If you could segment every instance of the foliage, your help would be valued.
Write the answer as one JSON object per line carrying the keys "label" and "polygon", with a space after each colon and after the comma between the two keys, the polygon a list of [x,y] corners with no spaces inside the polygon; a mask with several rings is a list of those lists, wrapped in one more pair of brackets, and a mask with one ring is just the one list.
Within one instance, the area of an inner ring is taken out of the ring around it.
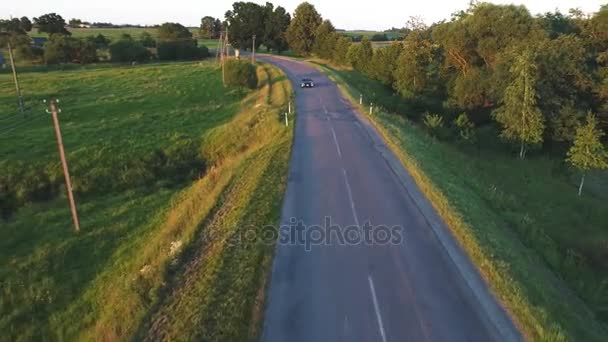
{"label": "foliage", "polygon": [[454,121],[455,126],[459,128],[459,134],[460,138],[466,141],[472,141],[475,137],[475,125],[469,118],[467,114],[463,112],[457,117]]}
{"label": "foliage", "polygon": [[352,44],[352,42],[350,38],[334,33],[335,39],[334,37],[335,45],[332,54],[331,60],[335,62],[336,64],[340,65],[344,65],[348,64],[348,52]]}
{"label": "foliage", "polygon": [[21,27],[24,31],[29,32],[32,30],[33,26],[33,25],[29,18],[25,16],[24,16],[20,18],[20,25]]}
{"label": "foliage", "polygon": [[199,31],[199,37],[205,39],[215,39],[219,38],[221,29],[221,22],[213,17],[209,16],[206,16],[201,19],[201,23]]}
{"label": "foliage", "polygon": [[279,6],[274,9],[268,3],[265,8],[265,27],[263,39],[263,43],[267,48],[267,49],[275,51],[280,54],[284,51],[288,49],[287,41],[285,36],[285,32],[289,26],[291,21],[291,16],[283,7]]}
{"label": "foliage", "polygon": [[197,46],[196,41],[192,40],[187,40],[183,41],[162,41],[158,43],[157,52],[158,59],[163,61],[172,60],[189,60],[205,58],[209,56],[208,49],[204,46]]}
{"label": "foliage", "polygon": [[501,136],[508,139],[519,141],[521,145],[520,154],[522,160],[525,156],[525,148],[526,144],[537,144],[543,142],[544,122],[544,117],[536,104],[537,102],[536,86],[537,78],[537,68],[531,51],[524,51],[516,60],[515,64],[511,68],[511,72],[514,78],[512,82],[507,88],[502,102],[502,106],[495,110],[493,114],[497,122],[501,124],[503,129]]}
{"label": "foliage", "polygon": [[297,7],[295,11],[291,22],[285,34],[289,46],[296,54],[303,55],[310,55],[313,51],[313,47],[315,43],[315,32],[317,28],[322,22],[322,18],[313,5],[307,2],[303,2]]}
{"label": "foliage", "polygon": [[86,39],[92,43],[98,48],[96,49],[106,49],[108,48],[111,41],[108,38],[101,34],[99,34],[95,36],[92,35],[87,37]]}
{"label": "foliage", "polygon": [[392,88],[394,81],[394,70],[396,69],[398,60],[402,52],[403,46],[401,42],[394,42],[388,47],[374,50],[369,72],[373,78],[378,80],[387,86]]}
{"label": "foliage", "polygon": [[38,29],[38,33],[47,33],[50,35],[56,34],[63,35],[71,35],[71,33],[65,28],[66,24],[65,20],[59,15],[55,13],[49,13],[33,19],[34,23]]}
{"label": "foliage", "polygon": [[128,37],[124,37],[110,45],[109,48],[111,59],[111,61],[124,63],[127,62],[143,62],[149,60],[151,56],[149,51],[140,43],[134,40],[129,36]]}
{"label": "foliage", "polygon": [[232,10],[226,12],[225,17],[229,25],[229,39],[234,48],[241,49],[251,49],[253,45],[253,35],[257,36],[255,44],[256,50],[262,44],[265,31],[265,18],[266,12],[264,7],[252,2],[235,2],[232,6]]}
{"label": "foliage", "polygon": [[385,41],[389,41],[390,40],[387,35],[388,34],[383,33],[379,33],[373,35],[370,40],[373,42]]}
{"label": "foliage", "polygon": [[161,41],[175,41],[192,40],[192,34],[187,28],[182,25],[178,23],[172,23],[168,22],[163,24],[158,28],[157,33],[158,39]]}
{"label": "foliage", "polygon": [[398,60],[397,65],[393,75],[394,79],[394,89],[405,98],[412,98],[432,93],[436,90],[438,81],[438,73],[436,52],[437,48],[430,39],[428,39],[422,31],[412,31],[406,38],[403,43],[403,48]]}
{"label": "foliage", "polygon": [[594,114],[588,113],[585,124],[577,128],[573,144],[567,154],[567,161],[583,173],[583,177],[579,189],[579,195],[581,194],[584,180],[585,173],[591,170],[597,170],[608,169],[608,151],[601,141],[601,138],[606,134],[597,128],[598,123]]}
{"label": "foliage", "polygon": [[158,58],[163,61],[170,60],[188,60],[204,58],[208,56],[208,49],[205,47],[199,47],[197,41],[192,38],[192,34],[187,28],[180,24],[174,23],[165,23],[159,27],[158,31],[157,54]]}
{"label": "foliage", "polygon": [[88,40],[75,38],[64,35],[54,35],[44,44],[44,60],[47,64],[70,63],[79,63],[84,64],[96,62],[98,58],[97,55],[97,46]]}
{"label": "foliage", "polygon": [[354,69],[366,74],[370,71],[370,63],[372,62],[373,52],[370,41],[367,37],[363,37],[361,43],[353,44],[350,47],[347,56],[348,60],[350,64]]}
{"label": "foliage", "polygon": [[324,20],[315,30],[315,41],[313,47],[313,53],[320,57],[324,59],[331,59],[333,53],[333,49],[335,45],[335,41],[336,37],[335,32],[335,28],[332,23],[328,20]]}
{"label": "foliage", "polygon": [[426,113],[423,117],[423,122],[424,124],[432,135],[437,135],[439,130],[444,127],[443,117],[437,114]]}
{"label": "foliage", "polygon": [[247,61],[243,60],[229,59],[225,61],[225,80],[227,85],[242,87],[253,89],[257,87],[258,81],[256,72],[256,68]]}
{"label": "foliage", "polygon": [[142,32],[139,37],[139,41],[144,47],[149,48],[155,48],[156,46],[156,41],[152,35],[148,32]]}

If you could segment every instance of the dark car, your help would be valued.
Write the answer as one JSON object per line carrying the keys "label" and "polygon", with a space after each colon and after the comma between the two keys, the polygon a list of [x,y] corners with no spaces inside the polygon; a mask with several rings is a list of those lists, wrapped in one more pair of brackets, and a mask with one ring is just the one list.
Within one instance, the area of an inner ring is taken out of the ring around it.
{"label": "dark car", "polygon": [[314,87],[314,83],[312,79],[308,78],[303,78],[301,84],[301,88],[310,88]]}

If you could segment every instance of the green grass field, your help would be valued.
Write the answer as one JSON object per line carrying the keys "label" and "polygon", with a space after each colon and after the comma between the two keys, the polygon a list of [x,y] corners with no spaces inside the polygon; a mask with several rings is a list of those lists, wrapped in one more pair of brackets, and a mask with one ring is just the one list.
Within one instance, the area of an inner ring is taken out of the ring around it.
{"label": "green grass field", "polygon": [[[195,238],[212,218],[221,221],[217,213],[228,209],[236,217],[247,214],[254,223],[276,223],[284,185],[292,131],[284,127],[277,116],[288,96],[276,94],[271,104],[267,85],[254,92],[223,88],[217,66],[209,62],[146,65],[131,67],[94,67],[64,71],[21,73],[21,82],[29,111],[27,119],[17,114],[9,73],[0,74],[0,186],[16,187],[13,198],[0,197],[4,209],[6,203],[18,203],[7,219],[0,219],[0,340],[15,341],[43,339],[70,340],[126,340],[142,331],[153,307],[162,307],[167,277],[188,259],[186,251],[196,248]],[[225,300],[249,301],[251,314],[245,323],[244,316],[221,315],[231,319],[230,326],[257,326],[256,313],[263,300],[257,295],[266,278],[272,248],[267,246],[232,256],[256,265],[240,272],[251,279],[235,294],[226,294]],[[74,234],[59,167],[57,148],[50,118],[44,111],[43,98],[59,98],[62,111],[60,115],[65,148],[72,175],[81,222],[81,234]],[[251,190],[261,184],[275,184],[260,189],[255,195]],[[231,269],[222,269],[221,277],[231,277]],[[221,296],[216,296],[218,308],[223,303]],[[231,195],[239,201],[233,204],[227,199]],[[252,107],[262,97],[264,105]]]}
{"label": "green grass field", "polygon": [[603,341],[607,335],[608,271],[605,261],[608,216],[605,190],[608,174],[596,174],[583,197],[576,196],[577,177],[568,170],[561,158],[532,156],[524,161],[517,160],[509,148],[485,143],[496,130],[485,128],[478,132],[479,147],[469,146],[453,141],[441,141],[431,137],[422,129],[402,116],[415,114],[415,109],[382,85],[350,70],[337,70],[322,64],[321,68],[342,84],[345,91],[356,99],[361,92],[370,101],[396,110],[403,115],[392,114],[379,110],[371,119],[380,130],[450,227],[458,240],[465,248],[499,298],[503,301],[529,339],[547,341]]}

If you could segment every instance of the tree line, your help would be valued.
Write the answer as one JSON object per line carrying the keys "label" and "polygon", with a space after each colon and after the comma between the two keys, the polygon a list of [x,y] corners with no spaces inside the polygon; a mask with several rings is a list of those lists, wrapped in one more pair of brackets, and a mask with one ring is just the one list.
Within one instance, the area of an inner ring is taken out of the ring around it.
{"label": "tree line", "polygon": [[517,144],[520,158],[524,159],[530,148],[541,151],[566,150],[567,161],[582,172],[580,192],[587,170],[608,168],[608,152],[602,142],[608,123],[608,4],[589,16],[573,9],[568,15],[557,12],[534,16],[523,6],[474,3],[466,10],[454,14],[451,19],[427,26],[419,19],[411,17],[406,26],[404,39],[384,48],[374,49],[367,36],[356,42],[335,29],[330,20],[324,20],[312,4],[302,3],[295,11],[285,35],[289,46],[295,53],[305,56],[313,55],[331,61],[334,65],[348,66],[373,79],[378,80],[401,96],[429,112],[418,118],[433,133],[448,123],[458,131],[458,137],[468,141],[474,140],[476,126],[497,125],[500,129],[499,137]]}
{"label": "tree line", "polygon": [[[20,19],[0,20],[0,46],[5,46],[10,43],[18,59],[34,62],[42,60],[45,64],[78,63],[84,64],[98,62],[100,58],[100,52],[108,54],[111,62],[144,62],[156,58],[160,60],[182,60],[203,58],[208,56],[208,49],[204,46],[199,46],[198,42],[187,28],[180,24],[174,23],[166,23],[157,27],[156,37],[147,32],[141,33],[139,37],[133,37],[127,33],[113,41],[100,34],[82,38],[72,37],[65,21],[59,14],[52,13],[33,18],[33,22],[26,17]],[[48,33],[48,39],[42,47],[34,44],[28,33],[35,28],[41,33]]]}

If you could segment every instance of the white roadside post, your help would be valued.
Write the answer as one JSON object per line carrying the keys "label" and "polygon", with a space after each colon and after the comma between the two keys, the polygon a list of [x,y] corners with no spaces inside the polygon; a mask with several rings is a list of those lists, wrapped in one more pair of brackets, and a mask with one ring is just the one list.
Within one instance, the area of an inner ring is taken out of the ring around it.
{"label": "white roadside post", "polygon": [[285,126],[288,127],[288,115],[286,111],[285,114]]}
{"label": "white roadside post", "polygon": [[291,114],[292,110],[291,109],[291,101],[289,101],[288,109],[288,113]]}
{"label": "white roadside post", "polygon": [[370,109],[369,114],[372,115],[373,115],[373,103],[370,104]]}
{"label": "white roadside post", "polygon": [[361,106],[363,102],[363,96],[364,95],[360,94],[360,101],[359,102]]}

